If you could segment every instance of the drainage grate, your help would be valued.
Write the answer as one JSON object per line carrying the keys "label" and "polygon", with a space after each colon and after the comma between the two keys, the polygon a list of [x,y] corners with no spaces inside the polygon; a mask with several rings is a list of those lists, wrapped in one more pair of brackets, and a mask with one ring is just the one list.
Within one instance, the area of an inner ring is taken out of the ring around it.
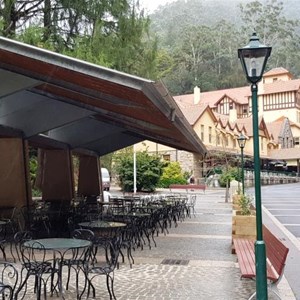
{"label": "drainage grate", "polygon": [[161,264],[170,265],[188,265],[189,261],[190,260],[174,259],[164,259],[161,263]]}

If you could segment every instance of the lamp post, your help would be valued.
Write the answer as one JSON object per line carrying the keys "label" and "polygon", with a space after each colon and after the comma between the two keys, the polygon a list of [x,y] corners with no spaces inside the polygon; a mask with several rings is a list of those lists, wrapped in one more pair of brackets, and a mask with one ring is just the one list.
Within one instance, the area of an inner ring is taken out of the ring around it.
{"label": "lamp post", "polygon": [[251,37],[248,45],[242,48],[238,49],[238,56],[240,60],[248,81],[251,83],[252,103],[253,140],[254,164],[255,188],[256,221],[256,229],[257,239],[255,243],[256,280],[256,299],[261,300],[268,299],[266,267],[266,250],[262,230],[262,219],[261,196],[260,173],[259,135],[258,122],[257,86],[257,84],[261,79],[269,56],[272,48],[264,45],[260,43],[255,32]]}
{"label": "lamp post", "polygon": [[239,137],[237,139],[239,146],[241,150],[241,168],[242,174],[241,172],[242,188],[242,193],[244,196],[244,154],[243,156],[244,152],[244,150],[243,152],[245,145],[246,141],[246,137],[241,133]]}

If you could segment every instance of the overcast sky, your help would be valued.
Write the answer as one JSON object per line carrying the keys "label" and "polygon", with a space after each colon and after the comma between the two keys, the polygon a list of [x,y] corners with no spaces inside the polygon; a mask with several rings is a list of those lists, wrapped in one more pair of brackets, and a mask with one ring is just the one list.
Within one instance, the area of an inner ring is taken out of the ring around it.
{"label": "overcast sky", "polygon": [[176,1],[174,0],[140,0],[140,4],[149,12],[153,12],[159,5],[164,5],[171,2]]}

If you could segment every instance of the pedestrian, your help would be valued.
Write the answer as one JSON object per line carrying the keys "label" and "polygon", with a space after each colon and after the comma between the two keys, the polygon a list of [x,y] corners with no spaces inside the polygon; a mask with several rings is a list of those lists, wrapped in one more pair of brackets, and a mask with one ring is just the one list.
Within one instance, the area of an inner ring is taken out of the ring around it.
{"label": "pedestrian", "polygon": [[191,184],[195,184],[195,179],[193,175],[191,175],[189,182]]}

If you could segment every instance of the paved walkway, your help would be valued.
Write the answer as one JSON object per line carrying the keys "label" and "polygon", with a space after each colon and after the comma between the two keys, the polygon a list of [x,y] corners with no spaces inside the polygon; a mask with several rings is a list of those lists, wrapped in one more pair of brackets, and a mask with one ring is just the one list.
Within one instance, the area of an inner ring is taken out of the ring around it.
{"label": "paved walkway", "polygon": [[[240,280],[240,272],[236,260],[236,255],[231,254],[231,217],[232,209],[230,203],[225,203],[225,190],[207,190],[205,194],[200,193],[197,199],[196,215],[179,223],[177,228],[170,228],[169,234],[156,237],[157,247],[150,250],[146,247],[141,252],[140,248],[134,252],[135,263],[131,270],[128,264],[121,265],[119,270],[115,271],[115,293],[118,300],[149,300],[153,299],[158,300],[235,300],[247,299],[255,290],[255,282],[248,280]],[[97,299],[109,299],[105,286],[104,278],[99,277],[97,284]],[[283,300],[295,299],[284,278],[279,290]],[[74,294],[69,291],[66,295],[66,299],[74,299]],[[174,264],[161,264],[166,259],[173,260]],[[33,295],[27,295],[26,299],[36,299]],[[276,299],[271,293],[269,299]]]}

